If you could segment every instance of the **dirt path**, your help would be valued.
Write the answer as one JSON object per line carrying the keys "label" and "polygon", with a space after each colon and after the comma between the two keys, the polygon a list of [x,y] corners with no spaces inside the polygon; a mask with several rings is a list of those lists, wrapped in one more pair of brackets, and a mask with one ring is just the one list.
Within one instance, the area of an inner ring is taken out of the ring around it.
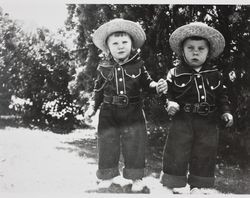
{"label": "dirt path", "polygon": [[91,139],[95,138],[92,130],[83,132],[81,131],[76,131],[72,134],[64,135],[55,134],[38,130],[32,130],[20,128],[19,129],[11,128],[7,128],[4,130],[0,130],[0,192],[78,192],[82,192],[86,189],[90,189],[95,187],[95,174],[96,164],[95,159],[84,157],[84,155],[80,158],[78,154],[78,148],[69,143],[83,139]]}
{"label": "dirt path", "polygon": [[[3,193],[59,193],[84,193],[109,192],[111,191],[99,191],[96,182],[97,155],[95,130],[77,130],[70,134],[64,135],[56,134],[39,130],[33,130],[21,128],[6,128],[0,130],[0,192]],[[160,184],[158,179],[152,176],[153,174],[145,178],[145,182],[150,189],[150,193],[160,193],[163,188]],[[124,189],[114,187],[111,192],[124,193]]]}
{"label": "dirt path", "polygon": [[[95,129],[89,130],[76,130],[72,133],[63,135],[37,130],[33,130],[22,128],[12,128],[8,127],[4,129],[0,129],[0,198],[2,193],[15,193],[16,195],[24,193],[47,194],[53,193],[80,194],[91,194],[111,192],[114,193],[127,193],[126,189],[114,188],[110,191],[99,191],[96,183],[97,153]],[[153,157],[148,159],[147,166],[147,177],[143,180],[151,192],[148,195],[164,195],[164,190],[159,181],[159,176],[161,160]],[[221,182],[221,186],[225,185],[224,189],[230,188],[225,182],[224,176],[217,179]],[[188,189],[184,189],[184,194],[188,193]],[[233,183],[229,185],[233,186]],[[238,179],[234,177],[233,179]]]}

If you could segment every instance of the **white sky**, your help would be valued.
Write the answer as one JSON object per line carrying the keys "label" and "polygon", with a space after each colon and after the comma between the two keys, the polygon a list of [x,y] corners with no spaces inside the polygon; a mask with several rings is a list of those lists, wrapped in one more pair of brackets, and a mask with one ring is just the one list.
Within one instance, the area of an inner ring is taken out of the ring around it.
{"label": "white sky", "polygon": [[0,0],[0,6],[3,9],[4,13],[9,13],[11,19],[17,19],[23,21],[24,21],[27,26],[44,26],[52,30],[55,30],[60,27],[63,27],[67,16],[67,11],[65,1],[61,0],[6,0]]}
{"label": "white sky", "polygon": [[135,4],[133,3],[142,4],[187,4],[250,4],[250,0],[204,0],[206,1],[198,0],[105,0],[45,0],[0,0],[0,5],[5,13],[9,13],[11,18],[21,20],[25,22],[28,27],[39,26],[44,26],[52,30],[55,30],[60,27],[64,27],[64,21],[66,20],[67,14],[66,4],[69,3],[78,3],[76,4],[85,3],[98,4],[103,3],[101,4],[108,3],[116,3]]}

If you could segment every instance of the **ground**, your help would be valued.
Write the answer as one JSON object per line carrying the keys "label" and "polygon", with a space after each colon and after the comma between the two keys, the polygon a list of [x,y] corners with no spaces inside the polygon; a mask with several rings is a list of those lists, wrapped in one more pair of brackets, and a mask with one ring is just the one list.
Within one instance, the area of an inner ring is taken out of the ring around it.
{"label": "ground", "polygon": [[[82,193],[87,194],[112,193],[126,193],[131,194],[129,184],[122,188],[114,185],[111,189],[102,190],[98,189],[95,174],[97,166],[96,128],[75,130],[71,133],[62,135],[36,129],[6,127],[0,130],[0,193],[12,193],[16,194],[29,193],[64,193],[77,194]],[[216,171],[216,189],[219,191],[218,194],[230,195],[235,194],[250,194],[250,169],[241,170],[238,166],[226,166],[218,165]],[[165,191],[159,182],[159,178],[161,169],[161,153],[157,147],[148,147],[147,158],[146,176],[144,181],[148,188],[143,193],[150,195],[159,195]],[[183,192],[188,194],[188,191]]]}

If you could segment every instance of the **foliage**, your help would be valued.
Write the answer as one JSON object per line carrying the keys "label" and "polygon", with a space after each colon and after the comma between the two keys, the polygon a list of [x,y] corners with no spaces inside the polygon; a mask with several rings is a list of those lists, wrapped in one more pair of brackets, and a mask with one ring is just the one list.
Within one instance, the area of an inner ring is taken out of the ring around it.
{"label": "foliage", "polygon": [[9,96],[7,102],[11,105],[7,105],[20,114],[25,125],[56,129],[61,133],[69,131],[73,129],[75,122],[75,116],[79,111],[80,107],[75,102],[67,87],[70,80],[71,80],[70,69],[75,66],[74,56],[68,46],[68,36],[66,31],[60,30],[55,36],[46,29],[38,29],[32,33],[27,33],[23,31],[18,23],[10,19],[5,15],[1,15],[0,21],[1,35],[0,39],[1,47],[0,51],[1,67],[1,72],[3,83],[2,93]]}
{"label": "foliage", "polygon": [[[133,5],[119,4],[67,4],[68,18],[65,23],[65,29],[61,29],[55,34],[46,29],[40,28],[31,33],[24,32],[21,25],[16,21],[11,20],[9,16],[0,11],[0,108],[1,114],[10,114],[17,113],[21,116],[23,124],[33,126],[56,129],[61,133],[68,131],[83,124],[79,119],[84,113],[91,97],[98,63],[103,56],[101,52],[94,46],[91,36],[95,29],[105,22],[117,17],[123,18],[139,22],[145,30],[147,37],[146,43],[142,48],[141,55],[149,72],[154,80],[165,78],[167,73],[178,59],[170,48],[168,40],[171,33],[178,27],[192,21],[200,21],[216,28],[223,34],[226,40],[226,47],[220,58],[214,61],[224,74],[226,84],[230,90],[229,94],[235,119],[235,127],[228,130],[221,129],[220,154],[224,157],[232,155],[244,159],[250,155],[250,133],[249,116],[250,104],[249,100],[250,72],[249,62],[250,40],[250,7],[246,5],[177,5],[137,4]],[[164,108],[164,98],[151,95],[144,90],[144,109],[146,113],[150,143],[163,145],[168,131],[169,119]]]}
{"label": "foliage", "polygon": [[[222,55],[214,62],[221,70],[224,74],[226,84],[230,90],[229,94],[235,119],[235,127],[230,129],[231,133],[227,133],[228,130],[221,129],[221,134],[220,153],[225,154],[225,150],[229,150],[236,155],[236,151],[242,150],[234,145],[238,145],[246,151],[246,145],[250,143],[239,143],[246,139],[249,135],[249,100],[249,49],[250,33],[249,29],[250,25],[250,7],[245,5],[138,5],[111,5],[107,4],[99,5],[77,5],[73,4],[68,7],[71,19],[73,19],[79,23],[77,27],[79,33],[78,42],[78,47],[86,47],[84,53],[83,60],[85,69],[81,75],[88,75],[84,82],[85,85],[92,85],[85,88],[87,92],[91,91],[93,81],[95,77],[95,70],[102,53],[95,49],[91,40],[91,33],[101,24],[113,18],[120,17],[139,22],[143,27],[147,36],[146,42],[142,49],[141,55],[149,72],[155,80],[166,76],[166,74],[172,67],[177,58],[171,51],[168,41],[170,35],[177,27],[193,21],[200,21],[216,28],[224,35],[226,42],[226,46]],[[149,136],[153,143],[158,139],[164,140],[167,133],[168,118],[163,111],[159,111],[159,105],[162,106],[162,101],[154,96],[150,96],[149,93],[144,93],[145,97],[145,108],[149,129]],[[159,118],[166,118],[164,122],[159,122]]]}

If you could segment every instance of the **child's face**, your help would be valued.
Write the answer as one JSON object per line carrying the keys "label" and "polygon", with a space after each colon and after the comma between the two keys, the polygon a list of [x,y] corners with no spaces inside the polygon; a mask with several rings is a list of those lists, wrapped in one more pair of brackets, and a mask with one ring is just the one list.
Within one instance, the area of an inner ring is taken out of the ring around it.
{"label": "child's face", "polygon": [[122,62],[126,61],[129,57],[131,52],[132,46],[132,41],[129,35],[127,34],[123,34],[117,35],[113,34],[110,36],[109,37],[107,41],[107,44],[111,54],[113,57],[117,62]]}
{"label": "child's face", "polygon": [[183,49],[184,55],[188,64],[189,65],[193,68],[197,68],[201,66],[206,60],[209,52],[209,48],[208,44],[206,40],[197,40],[187,39],[183,44]]}

